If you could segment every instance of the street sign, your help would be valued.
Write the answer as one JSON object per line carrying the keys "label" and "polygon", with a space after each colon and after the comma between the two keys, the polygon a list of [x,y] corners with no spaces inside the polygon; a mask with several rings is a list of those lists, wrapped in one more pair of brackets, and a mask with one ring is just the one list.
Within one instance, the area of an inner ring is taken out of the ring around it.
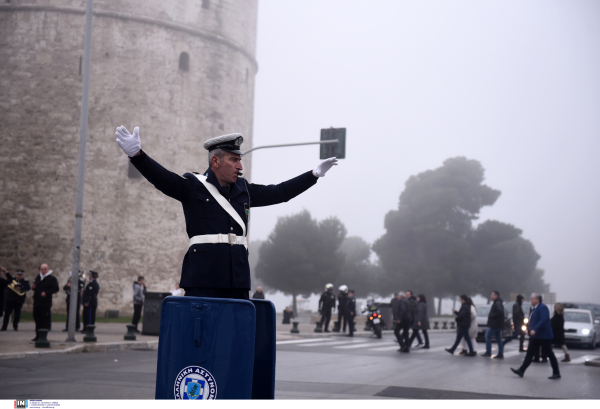
{"label": "street sign", "polygon": [[346,128],[327,128],[325,129],[321,129],[321,133],[320,140],[322,141],[338,139],[336,140],[340,141],[336,144],[322,144],[320,147],[320,159],[326,159],[334,156],[339,159],[345,159],[346,132]]}

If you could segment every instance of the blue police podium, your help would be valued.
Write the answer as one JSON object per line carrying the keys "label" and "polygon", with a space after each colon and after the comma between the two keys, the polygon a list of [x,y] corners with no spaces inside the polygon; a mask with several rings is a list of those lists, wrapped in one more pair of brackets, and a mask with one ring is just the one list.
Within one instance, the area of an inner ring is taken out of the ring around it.
{"label": "blue police podium", "polygon": [[226,399],[273,399],[275,383],[275,310],[271,301],[204,298],[200,297],[177,297],[169,296],[162,301],[155,399],[195,400]]}

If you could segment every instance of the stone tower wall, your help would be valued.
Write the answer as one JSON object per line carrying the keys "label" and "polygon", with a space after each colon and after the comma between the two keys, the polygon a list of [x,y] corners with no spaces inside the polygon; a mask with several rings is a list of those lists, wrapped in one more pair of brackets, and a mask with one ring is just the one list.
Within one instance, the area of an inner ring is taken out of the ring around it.
{"label": "stone tower wall", "polygon": [[[122,124],[132,132],[134,126],[139,126],[143,149],[166,168],[178,174],[207,169],[207,154],[201,144],[208,138],[225,133],[238,132],[244,133],[246,150],[252,143],[254,80],[257,69],[255,54],[257,0],[95,0],[94,7],[89,114],[82,239],[81,269],[100,272],[99,314],[108,309],[118,309],[125,314],[132,311],[132,283],[139,274],[146,276],[149,291],[169,291],[179,279],[181,263],[188,244],[181,204],[159,192],[143,178],[129,178],[129,160],[115,142],[115,128]],[[72,259],[82,77],[80,72],[85,18],[85,0],[13,0],[0,6],[0,263],[12,271],[22,267],[30,281],[36,277],[40,262],[48,263],[62,286],[67,281]],[[54,299],[54,312],[65,312],[64,294],[62,290]],[[180,69],[180,55],[184,52],[189,54],[189,71]],[[244,162],[247,176],[251,164]]]}

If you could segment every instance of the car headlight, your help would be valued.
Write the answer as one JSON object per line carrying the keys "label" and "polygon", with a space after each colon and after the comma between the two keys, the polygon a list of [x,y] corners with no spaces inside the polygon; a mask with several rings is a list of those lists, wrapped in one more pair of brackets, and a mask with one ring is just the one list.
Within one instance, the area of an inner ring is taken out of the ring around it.
{"label": "car headlight", "polygon": [[523,332],[527,331],[527,327],[525,325],[521,327],[521,329]]}
{"label": "car headlight", "polygon": [[588,329],[583,329],[582,332],[583,335],[588,335],[590,332],[590,330]]}
{"label": "car headlight", "polygon": [[523,322],[526,324],[529,322],[528,318],[524,318]]}

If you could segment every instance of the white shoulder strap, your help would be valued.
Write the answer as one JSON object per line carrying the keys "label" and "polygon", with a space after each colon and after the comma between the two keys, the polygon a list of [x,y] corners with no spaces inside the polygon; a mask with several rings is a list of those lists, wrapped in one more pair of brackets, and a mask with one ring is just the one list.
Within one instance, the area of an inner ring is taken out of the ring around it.
{"label": "white shoulder strap", "polygon": [[246,228],[244,222],[236,211],[231,205],[220,193],[217,188],[206,180],[206,176],[197,174],[194,174],[198,179],[206,188],[208,191],[221,206],[241,227],[243,231],[243,236],[246,236]]}

